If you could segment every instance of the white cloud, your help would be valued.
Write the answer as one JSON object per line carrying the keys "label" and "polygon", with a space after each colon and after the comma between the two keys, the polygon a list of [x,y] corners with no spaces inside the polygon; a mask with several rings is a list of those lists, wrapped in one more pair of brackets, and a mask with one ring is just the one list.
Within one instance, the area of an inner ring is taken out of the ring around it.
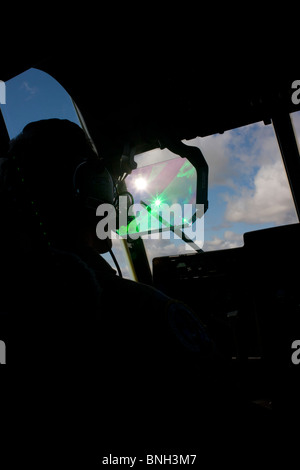
{"label": "white cloud", "polygon": [[225,219],[230,222],[243,222],[251,224],[262,223],[273,223],[277,225],[292,223],[298,221],[286,175],[281,160],[271,164],[262,166],[258,171],[255,177],[253,189],[241,189],[239,193],[233,196],[226,196],[227,208],[225,214]]}
{"label": "white cloud", "polygon": [[[217,185],[226,186],[232,190],[223,196],[227,206],[224,215],[223,223],[231,223],[240,222],[252,224],[270,224],[278,225],[298,222],[291,193],[275,134],[272,126],[265,126],[262,122],[253,125],[240,128],[222,135],[211,136],[203,139],[198,138],[188,143],[199,146],[203,152],[208,163],[210,175],[209,184],[210,188]],[[296,114],[294,119],[297,126],[300,119]]]}
{"label": "white cloud", "polygon": [[222,185],[231,187],[234,186],[234,177],[236,174],[236,170],[230,165],[231,155],[230,145],[232,138],[229,132],[221,135],[217,134],[203,138],[198,137],[195,139],[184,142],[188,145],[196,146],[200,148],[209,166],[209,189],[217,185]]}
{"label": "white cloud", "polygon": [[185,254],[189,251],[187,251],[186,243],[181,240],[177,240],[175,243],[170,240],[165,240],[159,239],[157,240],[148,238],[150,239],[144,239],[144,243],[146,248],[148,258],[150,263],[152,263],[152,259],[156,257],[166,256],[170,256],[180,254]]}
{"label": "white cloud", "polygon": [[30,86],[28,82],[24,80],[20,88],[25,90],[27,94],[26,101],[28,101],[33,98],[34,95],[38,92],[38,88],[34,86]]}
{"label": "white cloud", "polygon": [[244,245],[243,236],[244,235],[242,235],[229,230],[224,232],[224,238],[222,239],[218,237],[214,237],[212,240],[206,241],[205,240],[204,247],[203,246],[204,251],[212,251],[226,249],[236,248]]}

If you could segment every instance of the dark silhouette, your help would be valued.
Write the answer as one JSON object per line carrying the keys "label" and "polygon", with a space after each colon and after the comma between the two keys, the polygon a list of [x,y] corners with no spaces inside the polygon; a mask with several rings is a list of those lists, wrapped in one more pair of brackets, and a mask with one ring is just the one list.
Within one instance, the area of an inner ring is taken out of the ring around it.
{"label": "dark silhouette", "polygon": [[[8,362],[20,364],[26,354],[26,361],[39,368],[54,367],[66,390],[72,389],[76,415],[82,426],[77,429],[77,439],[87,440],[87,447],[94,453],[100,447],[120,453],[121,447],[136,449],[139,445],[149,448],[196,448],[203,450],[218,437],[218,442],[226,441],[228,422],[234,423],[237,435],[255,419],[257,411],[239,396],[236,385],[227,374],[226,362],[218,353],[198,315],[185,305],[149,286],[120,278],[100,255],[110,249],[110,240],[100,240],[96,237],[95,228],[97,221],[94,203],[113,201],[113,196],[99,190],[91,204],[87,204],[89,182],[93,185],[91,168],[102,178],[103,165],[80,128],[71,122],[54,119],[28,124],[18,137],[11,142],[8,154],[1,164],[1,216],[3,221],[1,235],[2,261],[3,311],[8,312]],[[88,166],[77,186],[74,182],[74,175],[84,161]],[[63,374],[73,370],[72,380]],[[74,383],[80,367],[79,383]]]}

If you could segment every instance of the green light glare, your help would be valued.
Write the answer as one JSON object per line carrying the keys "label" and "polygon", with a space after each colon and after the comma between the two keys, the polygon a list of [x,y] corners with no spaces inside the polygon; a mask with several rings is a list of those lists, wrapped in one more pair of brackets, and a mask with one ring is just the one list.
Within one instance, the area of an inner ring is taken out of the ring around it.
{"label": "green light glare", "polygon": [[150,203],[149,205],[151,206],[152,210],[157,208],[157,209],[159,208],[166,202],[167,198],[162,194],[156,194],[156,196],[155,196],[150,199]]}
{"label": "green light glare", "polygon": [[125,237],[127,235],[128,229],[126,226],[121,226],[117,231],[117,232],[121,237]]}
{"label": "green light glare", "polygon": [[177,178],[192,178],[195,174],[195,167],[188,161],[186,161],[182,166],[179,171],[177,175],[176,174]]}

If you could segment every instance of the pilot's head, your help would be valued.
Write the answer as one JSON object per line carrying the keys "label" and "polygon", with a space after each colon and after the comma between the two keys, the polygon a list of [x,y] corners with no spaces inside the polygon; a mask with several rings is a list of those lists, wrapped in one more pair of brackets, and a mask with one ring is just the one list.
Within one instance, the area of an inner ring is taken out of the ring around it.
{"label": "pilot's head", "polygon": [[10,144],[7,163],[7,182],[20,217],[20,223],[25,224],[23,228],[41,225],[41,231],[48,240],[56,245],[62,245],[66,248],[84,240],[103,252],[107,251],[112,246],[109,239],[103,241],[97,240],[95,229],[96,225],[96,209],[99,204],[104,203],[112,204],[114,196],[112,178],[97,155],[83,130],[76,124],[67,120],[51,119],[29,123],[23,130]]}

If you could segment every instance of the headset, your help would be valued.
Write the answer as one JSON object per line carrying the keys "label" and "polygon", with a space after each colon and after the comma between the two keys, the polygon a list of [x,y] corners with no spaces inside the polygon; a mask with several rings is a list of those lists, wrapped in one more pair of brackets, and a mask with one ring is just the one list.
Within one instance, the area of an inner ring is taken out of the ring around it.
{"label": "headset", "polygon": [[[117,210],[118,206],[118,196],[117,187],[108,169],[105,167],[104,160],[99,158],[85,160],[76,167],[73,176],[73,193],[75,201],[79,205],[85,216],[93,223],[96,219],[96,210],[99,205],[104,204],[112,204]],[[114,254],[110,246],[108,250],[113,260],[118,272],[119,276],[123,277],[120,267]]]}
{"label": "headset", "polygon": [[119,203],[119,196],[127,196],[127,208],[134,204],[134,198],[127,190],[125,182],[126,177],[131,171],[126,171],[120,161],[120,175],[116,180],[112,177],[108,169],[106,168],[104,159],[90,158],[80,163],[76,168],[73,175],[73,192],[75,201],[80,205],[81,209],[86,216],[90,215],[90,219],[94,224],[95,220],[95,213],[98,206],[102,204],[109,204],[114,206],[115,210],[116,219],[115,223],[116,229],[119,229],[120,210]]}
{"label": "headset", "polygon": [[95,158],[96,159],[88,159],[80,163],[76,168],[73,175],[73,189],[74,199],[83,207],[88,211],[95,211],[99,205],[105,203],[115,205],[116,203],[116,187],[111,175],[105,166],[103,160]]}

